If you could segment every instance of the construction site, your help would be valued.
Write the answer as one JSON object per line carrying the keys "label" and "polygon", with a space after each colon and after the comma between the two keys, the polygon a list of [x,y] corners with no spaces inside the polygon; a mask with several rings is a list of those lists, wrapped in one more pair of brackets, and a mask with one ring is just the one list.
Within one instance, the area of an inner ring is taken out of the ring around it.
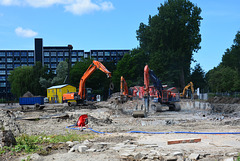
{"label": "construction site", "polygon": [[[32,135],[37,136],[43,134],[47,136],[76,134],[81,135],[85,134],[92,137],[81,141],[71,140],[49,144],[41,144],[41,150],[33,153],[21,153],[5,152],[1,154],[0,160],[34,160],[43,161],[56,160],[60,161],[71,160],[131,160],[135,160],[190,161],[196,160],[213,161],[234,161],[240,159],[240,98],[211,97],[207,101],[199,100],[192,83],[187,84],[182,92],[178,92],[175,87],[168,87],[162,84],[147,64],[144,68],[144,86],[127,87],[127,84],[123,76],[119,79],[121,88],[119,92],[111,94],[111,97],[105,101],[90,101],[86,100],[87,95],[85,87],[85,83],[92,73],[98,69],[105,73],[110,78],[111,74],[104,65],[97,61],[93,62],[80,80],[78,92],[70,86],[71,91],[59,93],[62,97],[62,103],[54,103],[50,97],[48,103],[44,102],[42,97],[40,101],[29,94],[19,99],[19,103],[9,104],[1,104],[0,116],[1,139],[1,147],[13,147],[16,143],[15,137],[22,135]],[[66,84],[62,86],[58,86],[58,90],[65,91]],[[43,137],[43,140],[52,138]],[[110,89],[114,87],[110,84]],[[49,88],[50,91],[55,88]]]}

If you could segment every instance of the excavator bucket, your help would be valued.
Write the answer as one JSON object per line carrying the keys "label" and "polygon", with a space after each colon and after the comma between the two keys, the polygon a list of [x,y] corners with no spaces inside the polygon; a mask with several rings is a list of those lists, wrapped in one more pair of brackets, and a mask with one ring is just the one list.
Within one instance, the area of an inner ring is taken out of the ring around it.
{"label": "excavator bucket", "polygon": [[147,117],[147,115],[146,108],[143,108],[143,105],[141,105],[141,109],[138,109],[138,104],[136,107],[136,110],[133,111],[132,116],[135,118],[143,118]]}

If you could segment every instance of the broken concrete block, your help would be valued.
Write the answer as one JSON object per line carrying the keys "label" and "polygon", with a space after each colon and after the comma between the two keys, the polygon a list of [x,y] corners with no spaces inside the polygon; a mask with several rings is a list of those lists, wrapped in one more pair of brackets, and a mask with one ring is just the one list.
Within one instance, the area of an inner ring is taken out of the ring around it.
{"label": "broken concrete block", "polygon": [[66,142],[66,143],[69,147],[73,147],[74,146],[73,142],[69,141]]}
{"label": "broken concrete block", "polygon": [[183,153],[181,152],[175,152],[171,154],[174,156],[183,156]]}
{"label": "broken concrete block", "polygon": [[73,146],[68,152],[68,153],[75,152],[75,148]]}
{"label": "broken concrete block", "polygon": [[143,155],[140,153],[136,153],[138,154],[134,155],[134,159],[137,160],[138,160],[142,159]]}
{"label": "broken concrete block", "polygon": [[199,154],[193,153],[191,153],[188,158],[193,160],[197,160],[199,158]]}
{"label": "broken concrete block", "polygon": [[87,152],[96,152],[96,149],[89,149],[87,150],[85,151]]}
{"label": "broken concrete block", "polygon": [[228,158],[223,159],[223,161],[234,161],[234,158],[232,157]]}
{"label": "broken concrete block", "polygon": [[239,154],[239,152],[230,152],[232,153],[227,153],[224,155],[229,156],[233,156],[237,157]]}
{"label": "broken concrete block", "polygon": [[83,145],[84,146],[79,146],[78,149],[79,152],[82,153],[87,152],[85,151],[89,148],[88,147]]}

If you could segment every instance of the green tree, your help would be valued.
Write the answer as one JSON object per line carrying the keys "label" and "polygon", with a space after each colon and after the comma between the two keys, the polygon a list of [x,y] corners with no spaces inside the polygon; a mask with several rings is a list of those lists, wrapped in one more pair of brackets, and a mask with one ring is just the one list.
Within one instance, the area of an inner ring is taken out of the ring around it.
{"label": "green tree", "polygon": [[188,0],[168,0],[158,8],[158,14],[152,17],[150,15],[148,25],[141,23],[137,32],[137,38],[140,42],[140,46],[145,52],[150,54],[150,61],[149,63],[152,67],[158,76],[161,75],[163,79],[167,79],[171,82],[173,81],[175,85],[181,85],[181,87],[185,87],[185,77],[188,77],[190,72],[190,66],[192,59],[193,52],[197,52],[200,48],[201,37],[200,32],[200,21],[203,19],[200,15],[201,9]]}
{"label": "green tree", "polygon": [[[92,88],[93,95],[94,94],[100,94],[105,100],[108,96],[108,92],[110,81],[107,77],[106,74],[99,70],[97,70],[91,75],[90,75],[85,84],[85,88]],[[70,73],[70,84],[71,84],[76,87],[79,87],[80,80],[83,75],[92,63],[94,61],[91,59],[85,59],[84,61],[78,62],[71,68]],[[113,62],[110,62],[102,64],[111,72],[110,68],[111,69],[115,69],[114,64]]]}
{"label": "green tree", "polygon": [[53,84],[51,85],[59,85],[64,83],[64,79],[65,80],[68,73],[68,63],[65,61],[63,61],[59,63],[56,69],[56,74],[57,74],[53,79],[51,83]]}
{"label": "green tree", "polygon": [[115,87],[115,91],[119,91],[120,87],[120,80],[121,76],[123,76],[127,83],[129,87],[137,85],[143,85],[144,66],[147,64],[149,55],[145,53],[142,49],[133,49],[130,54],[125,54],[123,58],[118,62],[116,69],[113,73],[113,79]]}
{"label": "green tree", "polygon": [[231,67],[233,69],[237,69],[239,74],[240,72],[240,62],[239,64],[240,60],[240,32],[239,30],[235,36],[234,43],[231,47],[231,48],[226,50],[225,54],[222,56],[222,60],[221,64],[225,66]]}
{"label": "green tree", "polygon": [[192,81],[194,85],[195,90],[197,88],[204,89],[206,87],[205,74],[205,73],[201,67],[200,64],[196,64],[196,65],[192,71],[190,77],[190,81]]}
{"label": "green tree", "polygon": [[10,71],[11,75],[9,75],[8,80],[10,82],[11,86],[11,91],[16,97],[20,97],[21,96],[28,91],[35,95],[41,95],[45,96],[46,94],[46,89],[42,87],[41,86],[39,82],[40,77],[45,78],[49,77],[51,75],[47,74],[47,70],[48,70],[46,66],[43,67],[41,63],[39,62],[37,62],[34,67],[30,66],[25,66],[16,68],[12,71],[11,72]]}
{"label": "green tree", "polygon": [[227,92],[235,91],[239,90],[239,82],[238,78],[239,78],[237,70],[231,69],[233,68],[222,66],[224,65],[218,65],[220,66],[216,67],[208,72],[207,75],[209,87],[210,87],[211,91],[216,92],[224,92],[229,91]]}
{"label": "green tree", "polygon": [[33,87],[31,83],[33,78],[32,75],[33,71],[33,67],[29,66],[25,66],[21,67],[18,67],[16,68],[12,71],[10,71],[11,74],[9,75],[8,80],[10,82],[11,86],[11,91],[16,97],[20,97],[25,93],[28,91],[32,92],[33,91]]}

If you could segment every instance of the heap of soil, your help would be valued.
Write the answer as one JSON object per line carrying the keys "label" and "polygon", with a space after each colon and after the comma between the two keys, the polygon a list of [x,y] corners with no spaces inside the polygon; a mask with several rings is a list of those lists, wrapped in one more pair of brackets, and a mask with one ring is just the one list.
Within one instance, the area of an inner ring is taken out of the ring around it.
{"label": "heap of soil", "polygon": [[236,97],[237,98],[229,97],[220,97],[214,96],[216,97],[209,98],[208,101],[210,103],[215,103],[230,104],[240,104],[240,98]]}
{"label": "heap of soil", "polygon": [[27,91],[22,97],[34,97],[34,96],[31,92]]}

